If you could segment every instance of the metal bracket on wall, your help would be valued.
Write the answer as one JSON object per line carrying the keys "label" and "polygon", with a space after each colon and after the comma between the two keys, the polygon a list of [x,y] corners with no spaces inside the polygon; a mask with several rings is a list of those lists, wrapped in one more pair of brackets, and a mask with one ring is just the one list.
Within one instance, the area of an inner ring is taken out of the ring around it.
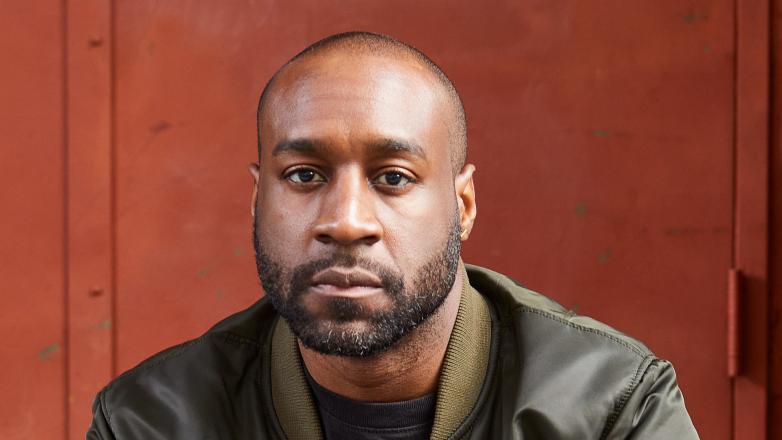
{"label": "metal bracket on wall", "polygon": [[727,367],[728,377],[733,378],[737,377],[741,372],[741,349],[741,332],[742,322],[741,313],[742,279],[740,270],[735,268],[731,268],[728,273],[727,322]]}

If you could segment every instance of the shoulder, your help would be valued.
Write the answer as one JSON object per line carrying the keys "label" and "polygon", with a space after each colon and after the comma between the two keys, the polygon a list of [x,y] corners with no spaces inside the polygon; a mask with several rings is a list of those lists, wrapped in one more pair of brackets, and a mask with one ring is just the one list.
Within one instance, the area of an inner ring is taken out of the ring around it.
{"label": "shoulder", "polygon": [[469,282],[494,308],[500,342],[498,366],[502,373],[499,393],[503,402],[514,404],[514,421],[508,420],[509,424],[517,423],[529,427],[538,425],[545,438],[560,438],[565,433],[567,438],[610,438],[609,433],[615,432],[617,424],[625,426],[624,417],[634,414],[647,393],[660,378],[672,382],[672,392],[679,392],[670,363],[658,358],[641,342],[603,323],[567,310],[551,299],[525,288],[507,276],[480,267],[467,265]]}
{"label": "shoulder", "polygon": [[[243,397],[235,394],[258,392],[262,360],[276,314],[268,301],[262,299],[250,307],[221,321],[200,337],[167,349],[149,358],[112,381],[96,397],[93,411],[114,434],[134,432],[131,438],[164,438],[172,434],[169,429],[177,430],[181,438],[183,426],[188,431],[213,422],[212,417],[224,411]],[[152,431],[140,433],[137,429],[148,429]]]}
{"label": "shoulder", "polygon": [[524,327],[526,331],[536,333],[543,330],[549,337],[538,340],[545,343],[548,338],[556,336],[581,340],[586,339],[598,345],[614,346],[618,354],[625,354],[631,357],[642,358],[652,354],[650,350],[641,342],[601,322],[586,316],[577,315],[574,311],[567,310],[555,301],[543,295],[526,288],[508,276],[477,266],[467,265],[470,284],[480,292],[494,306],[501,321]]}
{"label": "shoulder", "polygon": [[[257,354],[267,337],[276,314],[268,301],[264,298],[255,303],[248,308],[223,319],[198,338],[182,343],[164,350],[150,357],[114,379],[104,390],[110,394],[120,388],[144,383],[144,378],[170,372],[177,372],[182,369],[181,373],[194,374],[206,374],[215,372],[206,367],[219,368],[221,364],[229,364],[243,359],[242,353]],[[200,366],[196,369],[189,368],[196,362]],[[229,354],[237,351],[238,357]]]}

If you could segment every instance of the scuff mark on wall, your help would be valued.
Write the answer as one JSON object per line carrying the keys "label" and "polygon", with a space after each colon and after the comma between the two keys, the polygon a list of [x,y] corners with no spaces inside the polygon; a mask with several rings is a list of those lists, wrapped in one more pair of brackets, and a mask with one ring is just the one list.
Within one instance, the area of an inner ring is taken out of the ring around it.
{"label": "scuff mark on wall", "polygon": [[60,344],[57,342],[48,345],[38,352],[38,357],[40,361],[44,361],[52,357],[56,353],[60,350]]}
{"label": "scuff mark on wall", "polygon": [[150,132],[156,135],[169,129],[173,127],[172,126],[168,121],[162,120],[157,122],[149,127]]}
{"label": "scuff mark on wall", "polygon": [[604,265],[608,263],[611,259],[612,255],[612,253],[611,249],[605,249],[599,253],[598,256],[598,263],[602,265]]}
{"label": "scuff mark on wall", "polygon": [[577,217],[582,218],[586,216],[588,212],[588,208],[586,204],[587,203],[581,202],[577,204],[575,209],[575,213]]}
{"label": "scuff mark on wall", "polygon": [[705,13],[701,12],[690,11],[682,17],[683,21],[687,24],[693,24],[699,21],[707,21],[709,16]]}

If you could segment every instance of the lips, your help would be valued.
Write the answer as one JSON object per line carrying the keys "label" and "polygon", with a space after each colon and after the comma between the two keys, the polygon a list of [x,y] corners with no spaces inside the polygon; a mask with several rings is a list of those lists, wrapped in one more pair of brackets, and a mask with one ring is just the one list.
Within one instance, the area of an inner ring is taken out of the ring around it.
{"label": "lips", "polygon": [[378,288],[382,286],[381,279],[376,275],[370,272],[357,268],[346,269],[336,268],[330,268],[317,273],[312,279],[312,286],[332,286],[343,289],[348,289],[356,287],[373,288]]}

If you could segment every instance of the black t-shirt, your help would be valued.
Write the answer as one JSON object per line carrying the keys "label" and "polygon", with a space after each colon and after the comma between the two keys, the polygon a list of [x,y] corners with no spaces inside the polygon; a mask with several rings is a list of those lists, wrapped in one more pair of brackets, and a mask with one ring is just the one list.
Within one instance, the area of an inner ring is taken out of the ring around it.
{"label": "black t-shirt", "polygon": [[385,403],[356,401],[336,394],[317,384],[307,371],[306,375],[316,401],[320,415],[326,439],[385,440],[423,440],[429,438],[433,422],[437,395],[433,393],[412,400]]}

